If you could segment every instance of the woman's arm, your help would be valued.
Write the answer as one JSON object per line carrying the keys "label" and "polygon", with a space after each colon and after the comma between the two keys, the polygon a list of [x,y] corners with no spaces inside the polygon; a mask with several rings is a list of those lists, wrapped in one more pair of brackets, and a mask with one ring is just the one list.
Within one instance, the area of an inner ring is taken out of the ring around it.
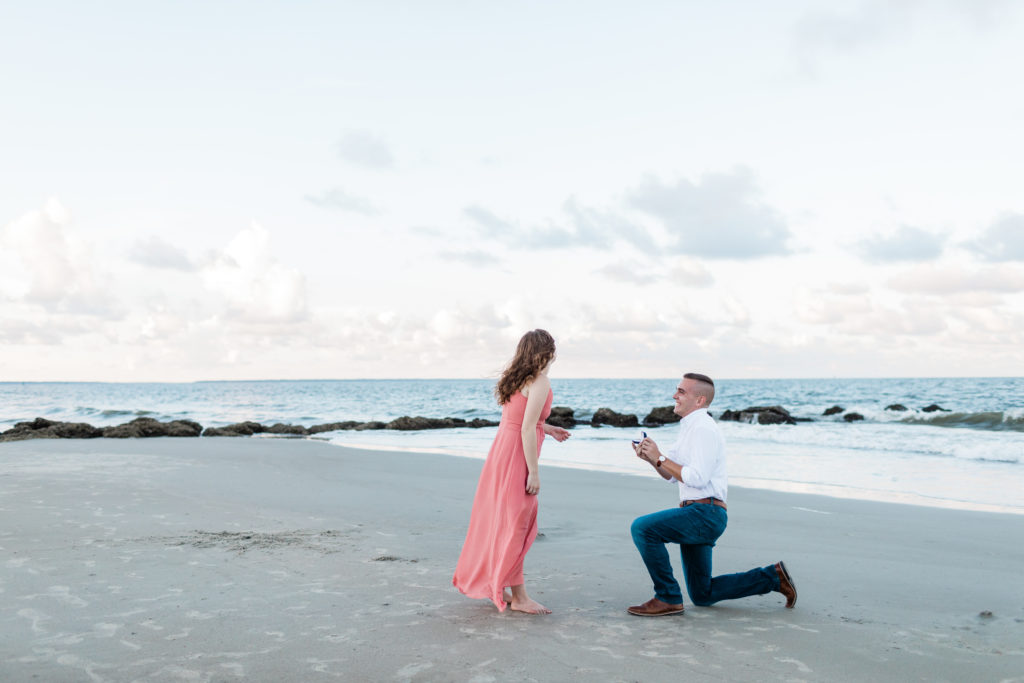
{"label": "woman's arm", "polygon": [[559,442],[562,442],[569,438],[571,434],[567,429],[546,423],[543,423],[543,429],[544,433]]}
{"label": "woman's arm", "polygon": [[536,428],[550,388],[550,380],[544,375],[540,375],[526,388],[527,396],[527,404],[525,409],[521,433],[524,454],[528,472],[526,487],[527,494],[534,495],[538,492],[540,487],[538,466],[539,456]]}

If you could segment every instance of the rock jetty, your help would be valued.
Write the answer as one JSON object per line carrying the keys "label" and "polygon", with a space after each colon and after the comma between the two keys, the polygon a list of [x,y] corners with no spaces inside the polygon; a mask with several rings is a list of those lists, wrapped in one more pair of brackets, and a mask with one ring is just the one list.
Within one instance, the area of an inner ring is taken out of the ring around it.
{"label": "rock jetty", "polygon": [[725,410],[719,419],[725,421],[734,421],[760,425],[783,424],[796,424],[797,420],[784,408],[780,406],[753,406],[740,411]]}
{"label": "rock jetty", "polygon": [[674,405],[659,407],[653,408],[649,414],[643,419],[643,426],[654,427],[677,422],[682,419],[674,413]]}
{"label": "rock jetty", "polygon": [[609,408],[602,407],[595,411],[591,421],[591,426],[596,427],[607,425],[617,427],[639,427],[639,421],[636,415],[630,414],[622,414],[614,411]]}
{"label": "rock jetty", "polygon": [[[282,436],[306,437],[326,432],[378,430],[413,431],[458,428],[480,428],[497,426],[499,422],[480,418],[470,420],[454,417],[435,418],[420,416],[402,416],[389,421],[341,421],[308,426],[278,423],[266,425],[253,421],[246,421],[219,427],[205,427],[191,420],[175,420],[164,422],[148,417],[140,417],[121,425],[98,427],[85,423],[61,422],[38,417],[32,421],[18,422],[13,428],[0,433],[0,442],[42,438],[68,438],[81,439],[106,438],[197,437],[239,437],[263,434]],[[759,425],[794,424],[813,419],[793,416],[785,407],[777,406],[750,406],[742,410],[725,410],[718,419]],[[638,428],[641,423],[637,415],[620,413],[605,406],[595,411],[588,423],[594,427]],[[680,418],[674,412],[674,405],[653,407],[642,420],[642,426],[654,428],[678,422]],[[564,406],[552,407],[547,423],[570,430],[580,424],[572,408]],[[845,409],[837,405],[823,411],[826,416],[843,413],[845,422],[864,420],[859,413],[845,413]],[[949,411],[935,404],[922,408],[922,412]],[[886,410],[907,410],[901,404],[891,404]]]}

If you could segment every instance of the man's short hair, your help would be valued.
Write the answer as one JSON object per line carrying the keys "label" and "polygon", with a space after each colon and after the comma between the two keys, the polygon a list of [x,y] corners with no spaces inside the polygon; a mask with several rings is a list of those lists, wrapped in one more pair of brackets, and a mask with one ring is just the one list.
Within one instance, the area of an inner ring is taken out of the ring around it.
{"label": "man's short hair", "polygon": [[684,379],[694,380],[702,385],[697,391],[706,398],[706,405],[710,405],[714,399],[715,393],[714,381],[706,375],[698,373],[689,372],[684,375]]}

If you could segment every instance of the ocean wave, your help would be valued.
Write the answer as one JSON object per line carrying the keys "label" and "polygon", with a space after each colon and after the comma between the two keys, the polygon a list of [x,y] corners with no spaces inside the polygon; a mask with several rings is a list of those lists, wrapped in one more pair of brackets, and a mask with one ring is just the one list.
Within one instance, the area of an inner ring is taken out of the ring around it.
{"label": "ocean wave", "polygon": [[908,424],[920,424],[943,427],[955,427],[1002,431],[1011,431],[1024,432],[1024,417],[1015,412],[992,411],[990,412],[955,412],[908,416],[898,421]]}

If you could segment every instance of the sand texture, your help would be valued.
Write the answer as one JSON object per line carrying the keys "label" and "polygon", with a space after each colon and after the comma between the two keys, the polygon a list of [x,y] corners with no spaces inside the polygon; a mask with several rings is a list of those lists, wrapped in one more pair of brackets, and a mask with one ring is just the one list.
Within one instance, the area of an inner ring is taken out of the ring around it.
{"label": "sand texture", "polygon": [[482,461],[448,456],[353,450],[299,439],[164,439],[117,441],[24,441],[0,446],[0,681],[671,681],[1024,680],[1024,516],[948,510],[731,488],[730,525],[715,551],[715,572],[739,571],[785,559],[800,592],[796,610],[786,610],[778,593],[698,608],[688,603],[684,616],[650,619],[629,616],[624,608],[651,598],[652,587],[628,533],[633,517],[674,505],[675,489],[659,479],[542,467],[540,533],[525,563],[528,587],[554,614],[540,618],[496,610],[488,601],[467,599],[450,586]]}

